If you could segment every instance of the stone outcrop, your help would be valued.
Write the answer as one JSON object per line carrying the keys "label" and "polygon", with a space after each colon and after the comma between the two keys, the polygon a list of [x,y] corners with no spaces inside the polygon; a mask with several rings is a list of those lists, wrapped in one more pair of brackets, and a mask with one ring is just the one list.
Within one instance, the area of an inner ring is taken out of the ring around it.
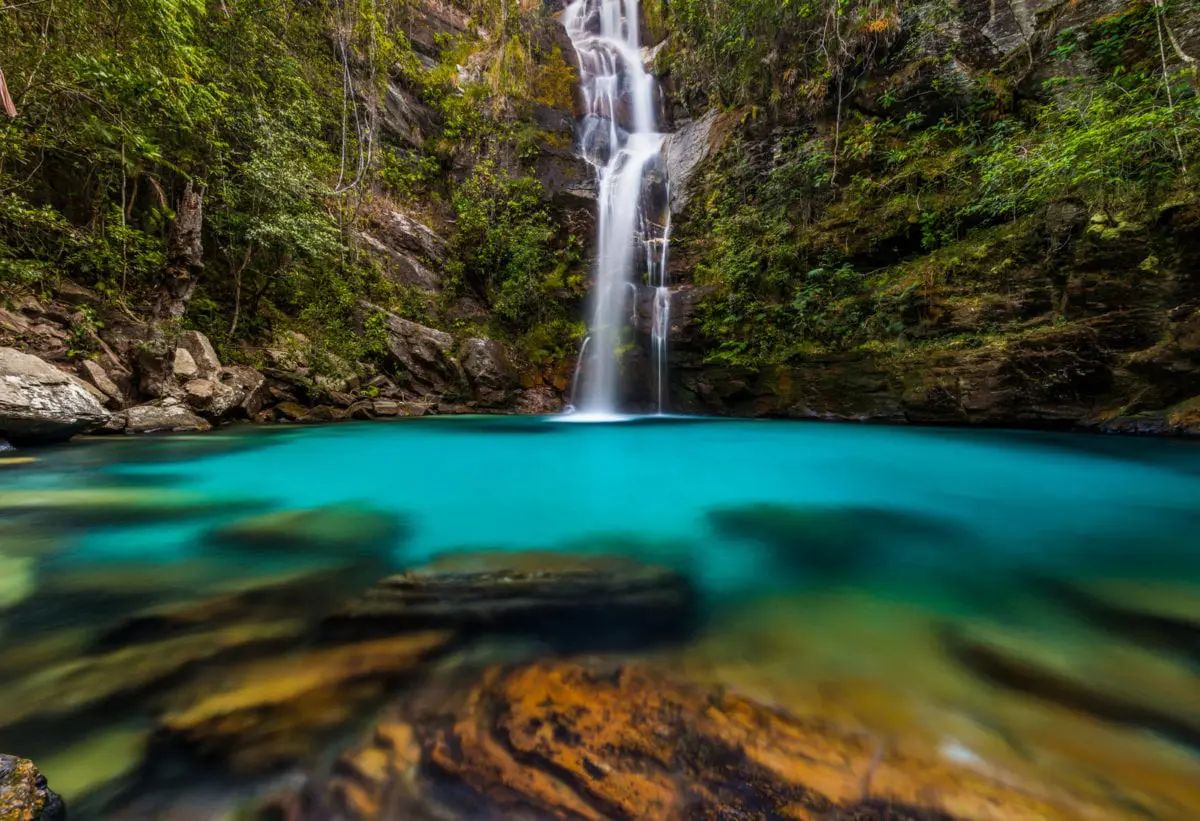
{"label": "stone outcrop", "polygon": [[453,355],[454,339],[451,334],[419,324],[373,306],[365,305],[365,310],[382,312],[388,336],[387,345],[392,364],[407,378],[411,387],[422,393],[452,394],[455,388],[462,385],[463,375]]}
{"label": "stone outcrop", "polygon": [[66,807],[61,798],[51,790],[45,778],[31,761],[0,753],[0,821],[67,821]]}
{"label": "stone outcrop", "polygon": [[11,348],[0,348],[0,437],[16,444],[38,444],[65,440],[77,433],[101,426],[108,420],[108,414],[80,379],[58,369],[38,358]]}

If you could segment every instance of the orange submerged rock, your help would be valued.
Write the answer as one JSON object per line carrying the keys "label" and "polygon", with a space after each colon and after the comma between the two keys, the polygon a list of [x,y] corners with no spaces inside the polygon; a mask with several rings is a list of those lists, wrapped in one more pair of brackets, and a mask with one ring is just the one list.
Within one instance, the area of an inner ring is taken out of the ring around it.
{"label": "orange submerged rock", "polygon": [[[328,789],[340,817],[377,821],[420,818],[641,819],[660,821],[689,818],[853,819],[1031,821],[1109,817],[1100,810],[1065,799],[1039,797],[1011,783],[1001,783],[965,766],[936,758],[919,760],[893,751],[882,739],[846,731],[818,719],[801,719],[711,687],[681,684],[633,667],[605,673],[574,663],[548,661],[515,668],[493,668],[449,706],[419,713],[410,724],[396,721],[379,725],[372,745],[344,756]],[[402,814],[397,814],[399,794],[406,797]]]}

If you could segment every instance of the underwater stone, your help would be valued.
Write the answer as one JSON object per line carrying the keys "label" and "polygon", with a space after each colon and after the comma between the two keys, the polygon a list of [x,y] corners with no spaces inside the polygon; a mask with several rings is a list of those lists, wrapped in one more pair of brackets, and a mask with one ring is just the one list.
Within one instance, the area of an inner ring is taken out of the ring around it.
{"label": "underwater stone", "polygon": [[29,760],[0,753],[0,821],[67,821],[65,806],[61,798],[49,788],[46,779]]}
{"label": "underwater stone", "polygon": [[[302,821],[333,817],[362,821],[415,817],[455,819],[506,817],[610,819],[760,818],[900,821],[1003,818],[1007,821],[1063,821],[1087,816],[1091,809],[1056,795],[1061,804],[1040,797],[1023,783],[1004,783],[959,762],[901,752],[867,734],[846,731],[824,718],[802,719],[717,688],[670,680],[637,667],[595,668],[576,663],[548,661],[515,667],[493,667],[457,690],[431,684],[428,699],[380,722],[368,744],[341,757],[328,782],[315,790],[318,809]],[[424,812],[405,815],[410,806]]]}
{"label": "underwater stone", "polygon": [[57,525],[161,521],[222,514],[259,507],[253,500],[206,496],[202,494],[163,489],[114,487],[110,488],[84,488],[0,491],[0,517],[21,514]]}
{"label": "underwater stone", "polygon": [[260,773],[302,761],[319,752],[319,741],[356,716],[364,705],[379,701],[393,683],[416,672],[422,663],[446,647],[453,637],[452,631],[430,631],[306,652],[294,656],[256,661],[197,682],[186,702],[168,710],[160,722],[155,741],[156,752],[182,751],[208,762],[215,761],[238,773]]}
{"label": "underwater stone", "polygon": [[1145,729],[1195,749],[1200,749],[1200,677],[1180,660],[1146,650],[1141,645],[1114,643],[1110,636],[1082,631],[1050,640],[1009,629],[974,626],[970,628],[948,625],[941,629],[941,642],[946,653],[970,672],[988,682],[1110,722]]}
{"label": "underwater stone", "polygon": [[385,578],[329,620],[331,631],[391,631],[435,627],[453,627],[475,632],[517,633],[535,636],[565,647],[576,649],[650,644],[684,637],[695,625],[695,593],[690,582],[682,573],[620,557],[603,556],[583,557],[550,552],[529,551],[517,553],[452,554],[424,568]]}
{"label": "underwater stone", "polygon": [[24,556],[11,556],[0,552],[0,611],[18,604],[35,592],[37,584],[35,559]]}
{"label": "underwater stone", "polygon": [[238,520],[213,531],[209,537],[210,543],[242,549],[308,552],[328,552],[343,556],[347,551],[365,552],[389,549],[409,533],[407,523],[396,514],[356,504],[348,503],[315,508],[276,511]]}
{"label": "underwater stone", "polygon": [[707,518],[713,529],[722,536],[755,542],[774,550],[780,558],[809,570],[836,575],[852,571],[867,564],[886,542],[898,539],[918,539],[927,544],[945,543],[961,535],[957,527],[932,517],[882,508],[854,506],[844,507],[793,506],[769,503],[710,510]]}
{"label": "underwater stone", "polygon": [[256,624],[236,625],[223,629],[122,648],[103,654],[82,656],[34,673],[21,680],[7,684],[0,702],[0,728],[35,720],[76,715],[92,710],[111,710],[116,699],[136,697],[144,700],[154,689],[199,663],[211,661],[232,653],[258,650],[295,640],[305,629],[305,623],[296,619]]}

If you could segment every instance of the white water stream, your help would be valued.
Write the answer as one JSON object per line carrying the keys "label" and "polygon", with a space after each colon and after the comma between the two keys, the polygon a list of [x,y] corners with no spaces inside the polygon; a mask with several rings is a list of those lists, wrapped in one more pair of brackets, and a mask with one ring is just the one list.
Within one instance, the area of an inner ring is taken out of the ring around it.
{"label": "white water stream", "polygon": [[578,55],[585,114],[578,128],[582,153],[598,172],[598,242],[590,335],[581,349],[577,383],[572,398],[579,411],[592,417],[616,414],[621,393],[619,361],[627,330],[637,316],[638,274],[645,274],[645,284],[654,289],[651,307],[651,339],[657,408],[661,414],[666,406],[666,348],[670,303],[667,278],[669,215],[663,147],[665,137],[657,129],[655,81],[644,68],[640,47],[638,0],[573,0],[564,11],[563,22]]}

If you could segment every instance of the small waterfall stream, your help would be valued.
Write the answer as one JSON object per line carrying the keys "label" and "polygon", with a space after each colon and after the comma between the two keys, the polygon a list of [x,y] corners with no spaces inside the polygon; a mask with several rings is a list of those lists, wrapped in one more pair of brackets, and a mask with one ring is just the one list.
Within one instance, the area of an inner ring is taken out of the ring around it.
{"label": "small waterfall stream", "polygon": [[[596,170],[598,181],[598,242],[590,334],[580,352],[580,383],[573,400],[584,414],[603,416],[617,413],[620,391],[618,357],[630,316],[636,316],[638,292],[635,276],[642,273],[653,290],[650,325],[657,409],[661,414],[666,406],[666,352],[670,304],[667,267],[670,220],[663,148],[665,136],[657,131],[655,81],[645,69],[640,48],[638,0],[573,0],[564,11],[563,22],[578,55],[585,114],[578,129],[582,154]],[[632,290],[634,305],[625,303]]]}

